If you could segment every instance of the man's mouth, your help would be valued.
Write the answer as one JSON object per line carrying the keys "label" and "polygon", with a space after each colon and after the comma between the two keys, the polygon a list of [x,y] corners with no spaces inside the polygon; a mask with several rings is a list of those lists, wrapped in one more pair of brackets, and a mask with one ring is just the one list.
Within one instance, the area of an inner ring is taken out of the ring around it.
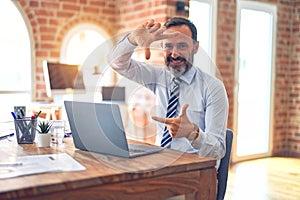
{"label": "man's mouth", "polygon": [[184,57],[180,57],[174,58],[169,56],[167,59],[169,63],[171,63],[175,65],[182,64],[180,63],[185,62],[186,59]]}
{"label": "man's mouth", "polygon": [[184,61],[180,60],[171,60],[170,64],[171,62],[172,64],[173,65],[178,65],[182,63]]}

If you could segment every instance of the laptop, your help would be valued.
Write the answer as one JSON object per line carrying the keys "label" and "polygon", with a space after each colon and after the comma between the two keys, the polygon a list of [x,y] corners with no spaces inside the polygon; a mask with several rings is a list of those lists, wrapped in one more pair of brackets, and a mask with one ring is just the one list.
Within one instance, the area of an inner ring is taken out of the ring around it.
{"label": "laptop", "polygon": [[66,111],[70,126],[75,147],[81,150],[111,155],[128,158],[146,155],[161,152],[164,148],[157,146],[152,146],[136,144],[129,144],[126,137],[119,106],[118,104],[110,103],[98,103],[74,101],[64,101]]}

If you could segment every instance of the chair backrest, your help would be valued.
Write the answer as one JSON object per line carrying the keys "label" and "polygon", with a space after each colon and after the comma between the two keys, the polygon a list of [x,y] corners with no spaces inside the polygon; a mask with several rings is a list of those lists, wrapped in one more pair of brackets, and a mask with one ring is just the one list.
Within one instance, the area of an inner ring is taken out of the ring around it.
{"label": "chair backrest", "polygon": [[229,166],[230,162],[230,157],[232,146],[233,135],[233,131],[229,129],[227,129],[226,134],[226,151],[225,156],[221,159],[219,169],[218,167],[218,172],[217,177],[218,181],[217,200],[223,200],[224,198],[227,186],[227,182]]}

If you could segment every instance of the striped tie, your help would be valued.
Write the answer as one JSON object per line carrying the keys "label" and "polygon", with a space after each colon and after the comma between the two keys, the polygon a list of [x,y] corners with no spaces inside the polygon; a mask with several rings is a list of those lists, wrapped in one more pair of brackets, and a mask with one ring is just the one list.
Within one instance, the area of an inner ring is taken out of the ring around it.
{"label": "striped tie", "polygon": [[[174,86],[172,90],[171,89],[170,97],[168,102],[167,113],[166,118],[173,118],[177,116],[177,108],[179,96],[179,85],[180,81],[181,80],[173,78]],[[172,139],[172,138],[166,126],[165,125],[163,136],[161,142],[161,146],[164,147],[168,147],[169,149]]]}

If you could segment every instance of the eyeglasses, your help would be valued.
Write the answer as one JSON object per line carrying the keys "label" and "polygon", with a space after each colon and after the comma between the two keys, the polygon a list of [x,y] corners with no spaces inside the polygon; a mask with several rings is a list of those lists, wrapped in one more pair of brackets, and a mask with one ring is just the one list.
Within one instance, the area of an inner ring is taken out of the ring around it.
{"label": "eyeglasses", "polygon": [[[189,47],[189,45],[188,44],[184,42],[181,42],[176,44],[176,49],[179,51],[184,51],[188,49]],[[163,46],[164,49],[168,51],[172,51],[174,47],[174,44],[170,43],[164,43]]]}

